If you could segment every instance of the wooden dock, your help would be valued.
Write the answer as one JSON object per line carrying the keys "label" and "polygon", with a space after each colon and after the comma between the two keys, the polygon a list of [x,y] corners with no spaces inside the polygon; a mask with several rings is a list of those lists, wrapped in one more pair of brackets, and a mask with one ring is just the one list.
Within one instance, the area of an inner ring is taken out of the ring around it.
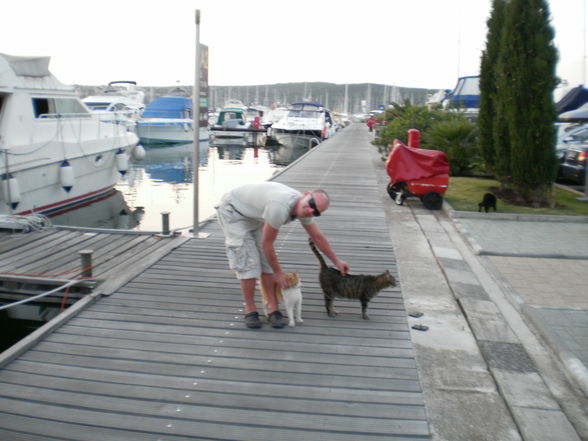
{"label": "wooden dock", "polygon": [[[430,440],[429,430],[400,287],[385,290],[369,304],[370,321],[361,320],[359,302],[337,300],[338,318],[328,318],[318,282],[318,263],[308,247],[305,231],[295,222],[282,228],[276,244],[282,265],[287,271],[298,270],[302,277],[304,323],[293,328],[249,330],[243,324],[242,298],[237,280],[227,266],[222,235],[216,222],[210,222],[201,229],[209,237],[164,239],[148,237],[141,240],[158,242],[159,246],[141,251],[132,275],[125,274],[125,257],[109,268],[107,259],[97,267],[97,278],[104,277],[93,302],[78,308],[77,314],[0,368],[0,439],[36,441],[57,440],[95,441],[170,440],[411,440]],[[396,276],[396,263],[375,178],[374,162],[380,160],[364,125],[351,126],[295,163],[274,179],[303,191],[322,187],[331,195],[331,208],[317,220],[339,256],[350,264],[352,273],[378,273],[388,268]],[[39,271],[32,262],[10,271]],[[59,271],[58,265],[45,264],[44,271]],[[53,232],[39,233],[39,240],[49,240]],[[107,256],[106,246],[95,246]],[[120,237],[112,242],[127,242]]]}

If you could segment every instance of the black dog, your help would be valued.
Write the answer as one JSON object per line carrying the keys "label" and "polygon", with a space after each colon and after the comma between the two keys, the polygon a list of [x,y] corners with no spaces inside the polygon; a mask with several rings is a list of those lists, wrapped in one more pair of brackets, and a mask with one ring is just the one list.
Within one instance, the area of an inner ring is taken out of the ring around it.
{"label": "black dog", "polygon": [[496,196],[491,193],[485,193],[482,200],[483,201],[478,204],[479,208],[480,213],[483,207],[488,214],[489,208],[493,208],[495,212],[496,210],[496,203],[497,201]]}

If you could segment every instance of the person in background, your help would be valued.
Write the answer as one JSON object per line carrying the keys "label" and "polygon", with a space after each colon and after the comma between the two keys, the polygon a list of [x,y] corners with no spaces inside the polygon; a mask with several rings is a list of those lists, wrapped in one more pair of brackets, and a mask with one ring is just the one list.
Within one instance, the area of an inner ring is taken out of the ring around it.
{"label": "person in background", "polygon": [[378,122],[378,120],[372,116],[372,117],[369,118],[366,123],[368,127],[370,132],[373,132],[375,126]]}

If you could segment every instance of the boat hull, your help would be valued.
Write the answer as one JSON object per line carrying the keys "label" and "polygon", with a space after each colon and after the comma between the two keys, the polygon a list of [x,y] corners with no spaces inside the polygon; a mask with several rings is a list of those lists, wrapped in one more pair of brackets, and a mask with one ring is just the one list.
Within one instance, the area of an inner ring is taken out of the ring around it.
{"label": "boat hull", "polygon": [[149,119],[137,122],[137,133],[141,141],[146,144],[169,143],[185,143],[193,141],[194,135],[192,124],[193,120],[173,119]]}
{"label": "boat hull", "polygon": [[5,182],[2,186],[0,209],[0,214],[12,214],[23,215],[35,213],[51,216],[63,211],[75,208],[101,197],[115,186],[121,174],[118,170],[116,156],[120,149],[116,148],[108,151],[103,151],[90,155],[86,155],[68,159],[69,166],[73,169],[73,184],[68,192],[64,187],[60,173],[62,161],[57,161],[11,172],[11,176],[18,181],[19,194],[20,198],[16,205],[8,203],[8,196]]}
{"label": "boat hull", "polygon": [[0,82],[2,89],[0,96],[0,106],[2,110],[0,129],[0,214],[24,214],[35,213],[50,214],[56,210],[85,203],[89,199],[100,196],[116,184],[119,176],[126,172],[131,154],[140,159],[143,152],[142,147],[138,147],[138,137],[127,129],[125,125],[116,123],[112,119],[105,121],[100,114],[93,114],[83,105],[73,87],[61,84],[48,70],[49,57],[16,57],[0,54]]}
{"label": "boat hull", "polygon": [[218,129],[214,129],[214,128],[210,130],[210,143],[214,145],[240,145],[245,146],[249,143],[248,138],[249,134],[248,131],[232,129],[234,130]]}
{"label": "boat hull", "polygon": [[294,131],[290,131],[279,129],[272,129],[272,135],[279,144],[296,148],[305,148],[312,147],[319,144],[323,139],[321,135],[321,131],[316,130]]}

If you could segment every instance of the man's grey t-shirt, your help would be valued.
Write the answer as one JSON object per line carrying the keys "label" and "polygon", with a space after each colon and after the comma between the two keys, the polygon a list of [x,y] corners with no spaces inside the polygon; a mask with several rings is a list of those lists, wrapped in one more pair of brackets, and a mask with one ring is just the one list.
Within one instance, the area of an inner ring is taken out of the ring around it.
{"label": "man's grey t-shirt", "polygon": [[[230,202],[237,211],[242,215],[246,217],[259,220],[261,222],[266,222],[273,228],[278,229],[283,225],[293,220],[291,212],[294,205],[302,193],[286,185],[274,182],[261,182],[263,183],[247,184],[234,189],[230,193]],[[313,223],[312,217],[299,218],[301,223],[308,225]]]}

